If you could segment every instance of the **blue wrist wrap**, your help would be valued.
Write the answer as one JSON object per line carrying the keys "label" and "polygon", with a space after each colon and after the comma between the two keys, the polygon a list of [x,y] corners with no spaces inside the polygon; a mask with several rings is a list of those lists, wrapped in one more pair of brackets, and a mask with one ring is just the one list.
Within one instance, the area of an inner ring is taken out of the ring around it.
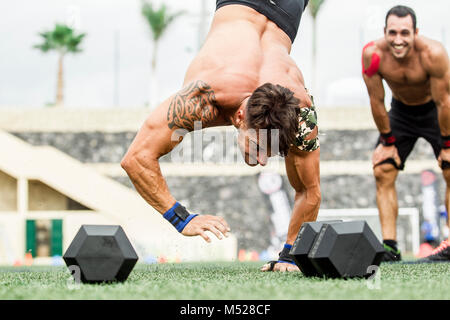
{"label": "blue wrist wrap", "polygon": [[292,257],[289,253],[289,252],[292,247],[292,245],[286,243],[284,246],[283,250],[280,253],[278,262],[285,263],[289,263],[295,265],[295,262],[294,262]]}
{"label": "blue wrist wrap", "polygon": [[176,202],[172,208],[171,208],[163,214],[163,217],[171,223],[177,230],[177,231],[181,233],[186,225],[195,217],[199,214],[189,214],[185,207],[184,207],[178,202]]}

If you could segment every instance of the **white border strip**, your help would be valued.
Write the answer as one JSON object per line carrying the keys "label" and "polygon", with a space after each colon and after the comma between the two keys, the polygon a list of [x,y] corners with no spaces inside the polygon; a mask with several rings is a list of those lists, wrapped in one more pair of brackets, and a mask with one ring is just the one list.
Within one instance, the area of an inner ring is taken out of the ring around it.
{"label": "white border strip", "polygon": [[[137,131],[144,122],[151,112],[151,109],[139,107],[105,108],[72,107],[58,108],[26,108],[11,106],[0,106],[0,129],[7,131],[13,131],[28,132],[32,131],[47,132],[82,132],[99,131],[106,132]],[[319,124],[319,129],[326,130],[377,130],[369,106],[354,107],[340,106],[334,107],[329,107],[317,108]],[[235,130],[232,126],[219,128],[210,128],[213,130]]]}
{"label": "white border strip", "polygon": [[[253,175],[266,171],[278,173],[282,175],[286,175],[286,171],[284,161],[270,161],[266,167],[259,166],[251,167],[243,163],[231,163],[227,164],[207,163],[160,163],[161,170],[164,176],[244,176]],[[320,164],[320,176],[347,175],[373,175],[372,166],[370,161],[322,161]],[[432,170],[437,173],[441,172],[436,160],[411,160],[407,162],[404,173],[409,174],[418,174],[425,170]],[[102,174],[112,177],[119,177],[126,176],[126,172],[121,167],[119,163],[91,163],[86,165]]]}

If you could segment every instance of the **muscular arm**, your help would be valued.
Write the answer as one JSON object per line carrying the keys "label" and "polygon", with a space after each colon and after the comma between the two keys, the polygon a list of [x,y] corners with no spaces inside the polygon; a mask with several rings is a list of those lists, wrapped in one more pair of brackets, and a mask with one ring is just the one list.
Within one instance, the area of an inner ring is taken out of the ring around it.
{"label": "muscular arm", "polygon": [[[204,81],[196,81],[191,83],[161,104],[158,108],[153,111],[137,134],[121,163],[140,195],[153,207],[162,214],[172,208],[176,201],[169,191],[167,184],[161,173],[158,159],[172,150],[183,138],[184,134],[197,128],[197,123],[203,128],[221,124],[213,90]],[[211,241],[205,231],[211,231],[221,240],[224,233],[225,237],[230,229],[224,218],[208,215],[194,217],[182,230],[182,234],[188,236],[200,235],[206,241]]]}
{"label": "muscular arm", "polygon": [[433,99],[437,106],[439,124],[442,136],[450,136],[450,65],[448,56],[443,46],[439,44],[435,48],[431,49],[429,56],[425,60],[425,67],[428,71],[430,75],[431,94]]}
{"label": "muscular arm", "polygon": [[165,180],[161,173],[158,159],[172,150],[182,139],[184,134],[193,130],[195,122],[199,121],[202,127],[208,127],[217,120],[218,113],[213,91],[205,82],[197,81],[188,85],[165,101],[153,111],[137,134],[121,163],[122,166],[129,176],[137,191],[149,204],[162,214],[172,207],[176,201],[170,193]]}
{"label": "muscular arm", "polygon": [[[371,109],[374,120],[379,132],[382,134],[386,134],[391,132],[390,122],[389,119],[384,102],[385,94],[381,75],[377,72],[370,74],[363,73],[363,77],[367,88],[370,100]],[[375,166],[387,159],[392,158],[400,166],[400,160],[397,149],[394,145],[388,146],[384,146],[383,144],[379,144],[375,150],[372,157],[372,164]],[[372,57],[375,52],[375,46],[369,46],[363,52],[363,66],[364,70],[368,69],[372,62]]]}
{"label": "muscular arm", "polygon": [[[390,125],[387,111],[384,102],[385,92],[380,74],[377,73],[371,76],[363,74],[363,78],[367,88],[370,100],[371,109],[374,120],[377,127],[380,133],[386,133],[390,132]],[[372,56],[375,51],[375,47],[368,47],[363,52],[363,61],[364,69],[368,69],[371,63]]]}

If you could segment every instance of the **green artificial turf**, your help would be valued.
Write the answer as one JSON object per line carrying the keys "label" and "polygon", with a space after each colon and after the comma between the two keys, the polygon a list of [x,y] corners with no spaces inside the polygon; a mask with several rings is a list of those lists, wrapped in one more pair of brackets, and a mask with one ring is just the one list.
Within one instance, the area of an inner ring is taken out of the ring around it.
{"label": "green artificial turf", "polygon": [[150,265],[138,264],[124,283],[104,284],[95,285],[85,284],[74,286],[66,267],[0,267],[0,299],[159,299],[172,300],[177,299],[193,300],[200,299],[204,300],[215,299],[220,300],[229,299],[233,300],[262,299],[272,300],[323,299],[450,299],[450,263],[428,264],[382,264],[380,268],[379,279],[368,283],[366,279],[336,279],[306,278],[300,273],[291,273],[259,272],[260,263],[248,262],[232,262],[227,263],[199,263],[157,264]]}

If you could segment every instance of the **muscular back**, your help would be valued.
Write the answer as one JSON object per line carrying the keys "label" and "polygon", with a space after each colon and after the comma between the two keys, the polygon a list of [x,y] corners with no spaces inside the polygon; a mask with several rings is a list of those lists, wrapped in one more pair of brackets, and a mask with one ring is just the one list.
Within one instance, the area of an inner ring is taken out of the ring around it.
{"label": "muscular back", "polygon": [[214,93],[216,104],[220,114],[223,118],[223,124],[228,124],[226,118],[237,110],[245,99],[249,97],[256,88],[267,82],[279,84],[292,90],[304,105],[310,105],[309,98],[305,92],[302,74],[290,56],[291,42],[288,36],[272,22],[265,17],[249,7],[238,5],[228,5],[217,10],[213,20],[211,28],[204,45],[187,70],[184,82],[185,87],[200,80],[208,85]]}
{"label": "muscular back", "polygon": [[199,121],[202,128],[233,124],[232,117],[259,86],[267,82],[281,85],[290,89],[301,102],[300,106],[310,106],[311,102],[304,88],[301,72],[289,56],[291,45],[290,38],[266,17],[247,7],[239,5],[228,5],[217,10],[211,28],[204,45],[187,70],[183,87],[156,107],[146,119],[121,162],[122,167],[126,170],[137,190],[148,203],[162,214],[172,207],[175,201],[170,192],[160,170],[158,159],[169,152],[183,140],[184,134],[195,129]]}
{"label": "muscular back", "polygon": [[290,38],[275,24],[254,10],[243,5],[229,5],[221,8],[215,14],[210,31],[202,48],[188,68],[182,88],[164,101],[150,114],[129,149],[127,158],[133,158],[132,152],[147,153],[141,157],[156,159],[172,150],[183,138],[185,132],[203,128],[233,124],[233,117],[257,88],[267,82],[280,85],[290,89],[301,102],[300,107],[311,107],[311,101],[304,87],[302,74],[289,55],[291,44]]}

